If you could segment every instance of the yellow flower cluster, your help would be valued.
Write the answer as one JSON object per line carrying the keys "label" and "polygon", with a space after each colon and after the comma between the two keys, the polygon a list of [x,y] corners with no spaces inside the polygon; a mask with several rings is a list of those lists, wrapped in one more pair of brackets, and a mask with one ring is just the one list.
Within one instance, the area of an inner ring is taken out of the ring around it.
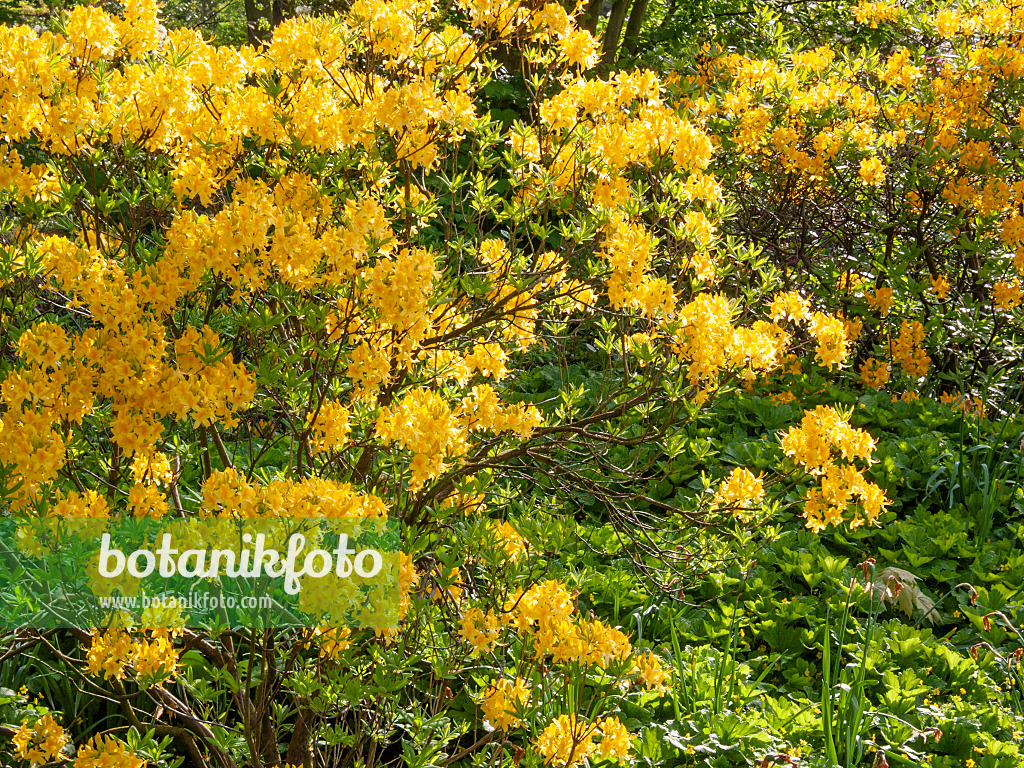
{"label": "yellow flower cluster", "polygon": [[25,720],[12,738],[15,749],[15,756],[22,760],[28,760],[33,768],[60,759],[62,750],[69,740],[62,727],[47,713],[37,719],[31,728]]}
{"label": "yellow flower cluster", "polygon": [[394,443],[412,452],[410,490],[415,492],[465,457],[469,449],[471,433],[480,431],[511,432],[525,439],[542,423],[539,410],[532,406],[502,404],[492,386],[482,384],[472,388],[470,395],[456,410],[452,410],[447,400],[435,391],[419,388],[408,390],[397,405],[383,407],[376,423],[376,433],[381,441]]}
{"label": "yellow flower cluster", "polygon": [[851,427],[847,418],[831,407],[819,406],[812,411],[806,412],[799,427],[792,427],[782,439],[784,453],[812,474],[819,475],[833,460],[834,453],[837,448],[844,460],[859,459],[870,462],[875,443],[867,432]]}
{"label": "yellow flower cluster", "polygon": [[874,358],[868,358],[862,365],[860,371],[860,380],[865,387],[877,390],[883,389],[890,379],[891,373],[891,367],[887,364]]}
{"label": "yellow flower cluster", "polygon": [[854,464],[854,459],[870,464],[875,443],[867,432],[852,427],[847,417],[829,406],[818,406],[812,411],[806,412],[799,427],[793,427],[781,438],[783,452],[811,474],[820,478],[820,486],[810,490],[805,499],[804,512],[808,527],[816,531],[842,522],[847,508],[855,496],[859,501],[859,508],[847,522],[854,529],[866,522],[874,524],[888,501],[882,489],[865,479],[861,470]]}
{"label": "yellow flower cluster", "polygon": [[816,358],[820,363],[830,369],[843,365],[849,353],[849,341],[846,323],[840,318],[820,312],[814,312],[808,323],[808,332],[817,340]]}
{"label": "yellow flower cluster", "polygon": [[140,483],[136,483],[130,488],[128,496],[128,506],[136,517],[161,517],[168,513],[169,503],[165,496],[154,486]]}
{"label": "yellow flower cluster", "polygon": [[326,401],[321,407],[311,425],[311,430],[314,437],[312,445],[314,452],[323,452],[342,448],[346,443],[350,430],[350,414],[348,409],[343,405],[334,401]]}
{"label": "yellow flower cluster", "polygon": [[550,655],[554,662],[577,661],[585,664],[606,667],[612,662],[625,660],[633,650],[629,640],[621,631],[596,619],[588,620],[576,617],[574,601],[558,581],[549,580],[538,584],[523,592],[517,592],[508,600],[508,620],[515,623],[520,630],[532,634],[534,651],[537,656]]}
{"label": "yellow flower cluster", "polygon": [[880,159],[873,156],[862,160],[858,170],[858,174],[865,183],[872,186],[879,186],[885,181],[885,169]]}
{"label": "yellow flower cluster", "polygon": [[[558,581],[548,580],[512,594],[499,614],[474,607],[463,610],[461,635],[477,652],[490,650],[503,641],[505,633],[518,632],[529,647],[533,648],[537,671],[544,679],[555,665],[570,663],[607,670],[614,664],[627,685],[633,683],[662,694],[668,690],[669,673],[659,657],[650,652],[636,653],[625,635],[595,619],[588,620],[576,616],[573,596]],[[566,766],[579,764],[585,758],[596,754],[621,760],[629,760],[631,736],[621,722],[614,718],[599,718],[588,724],[578,720],[577,715],[562,715],[547,726],[534,743],[535,749],[548,765]],[[487,687],[480,703],[483,715],[494,728],[508,731],[523,726],[523,715],[534,699],[533,687],[547,682],[517,675],[514,679],[498,678]]]}
{"label": "yellow flower cluster", "polygon": [[860,23],[869,23],[872,28],[877,28],[880,22],[893,20],[902,16],[903,12],[899,4],[890,0],[862,0],[853,10],[856,20]]}
{"label": "yellow flower cluster", "polygon": [[459,636],[473,648],[475,652],[489,651],[495,647],[500,641],[501,632],[509,623],[505,617],[499,618],[493,611],[489,611],[485,614],[479,607],[470,607],[465,610],[460,621],[460,627]]}
{"label": "yellow flower cluster", "polygon": [[96,491],[90,490],[80,494],[72,490],[66,496],[58,494],[56,502],[49,511],[52,515],[64,517],[91,517],[100,518],[109,516],[109,511],[107,500]]}
{"label": "yellow flower cluster", "polygon": [[879,75],[881,81],[891,86],[896,85],[908,90],[922,77],[922,69],[910,63],[911,59],[911,52],[904,47],[893,54],[882,69]]}
{"label": "yellow flower cluster", "polygon": [[413,478],[413,491],[422,486],[425,480],[439,475],[445,470],[444,459],[464,456],[468,449],[467,434],[450,408],[448,402],[437,393],[426,389],[418,389],[407,392],[398,406],[383,408],[375,429],[382,440],[394,442],[407,449],[417,448]]}
{"label": "yellow flower cluster", "polygon": [[717,507],[729,507],[737,517],[744,518],[750,516],[746,508],[760,503],[764,496],[763,480],[759,477],[755,477],[747,468],[737,467],[721,482],[714,496],[713,505]]}
{"label": "yellow flower cluster", "polygon": [[[631,748],[629,733],[617,718],[608,717],[589,723],[571,715],[561,715],[549,724],[538,736],[535,747],[544,760],[544,764],[556,768],[572,768],[591,758],[595,753],[603,757],[625,762],[630,758]],[[594,737],[599,737],[600,741],[595,744]]]}
{"label": "yellow flower cluster", "polygon": [[420,583],[420,576],[416,569],[413,557],[407,553],[399,552],[399,580],[400,594],[399,617],[405,617],[411,607],[411,592]]}
{"label": "yellow flower cluster", "polygon": [[951,288],[950,284],[944,275],[940,275],[931,278],[931,286],[938,299],[943,300],[946,296]]}
{"label": "yellow flower cluster", "polygon": [[647,316],[653,316],[657,309],[669,316],[675,309],[675,296],[663,279],[650,277],[648,273],[650,269],[654,243],[642,223],[633,223],[617,213],[611,220],[604,246],[605,257],[611,270],[607,285],[609,300],[614,308],[619,309],[625,306],[643,308]]}
{"label": "yellow flower cluster", "polygon": [[[460,636],[478,652],[487,651],[502,643],[504,632],[516,631],[531,641],[535,657],[539,659],[549,658],[554,663],[575,662],[604,669],[629,660],[634,650],[627,636],[597,619],[585,619],[576,615],[573,599],[562,584],[552,579],[534,585],[525,591],[517,591],[507,600],[504,610],[498,614],[475,607],[465,608],[461,621]],[[634,656],[630,666],[630,674],[647,688],[663,691],[668,674],[655,655]]]}
{"label": "yellow flower cluster", "polygon": [[769,314],[772,319],[777,322],[784,320],[796,322],[809,320],[811,315],[809,302],[796,291],[775,294],[770,306]]}
{"label": "yellow flower cluster", "polygon": [[[854,335],[854,330],[842,316],[835,316],[820,312],[812,312],[808,301],[795,291],[791,291],[774,295],[769,310],[770,316],[777,322],[784,320],[805,325],[808,332],[817,341],[816,354],[817,361],[830,369],[843,365],[849,353],[849,345]],[[783,344],[790,338],[778,329],[778,338]]]}
{"label": "yellow flower cluster", "polygon": [[846,318],[844,313],[840,312],[836,315],[843,323],[845,333],[848,341],[852,343],[859,338],[863,330],[864,321],[859,318]]}
{"label": "yellow flower cluster", "polygon": [[324,659],[330,659],[337,660],[340,653],[352,646],[350,638],[352,630],[348,628],[329,627],[318,630],[315,635],[319,645],[319,658]]}
{"label": "yellow flower cluster", "polygon": [[117,629],[109,629],[103,632],[93,630],[92,642],[87,655],[87,668],[92,675],[102,675],[104,679],[123,679],[128,668],[133,668],[138,677],[149,684],[173,678],[176,673],[179,652],[174,647],[169,633],[165,630],[153,630],[150,639],[133,637],[130,633]]}
{"label": "yellow flower cluster", "polygon": [[503,677],[488,687],[481,707],[485,716],[490,724],[496,729],[507,731],[522,724],[522,720],[515,716],[515,709],[525,707],[530,699],[530,692],[525,681],[517,678],[513,684]]}
{"label": "yellow flower cluster", "polygon": [[940,397],[940,402],[951,405],[952,408],[959,410],[966,414],[984,417],[987,410],[982,398],[975,396],[973,398],[965,394],[956,394],[949,392],[943,392]]}
{"label": "yellow flower cluster", "polygon": [[494,525],[495,535],[499,545],[505,553],[511,560],[516,561],[526,553],[525,540],[507,521]]}
{"label": "yellow flower cluster", "polygon": [[893,289],[890,287],[881,287],[865,294],[866,300],[870,308],[880,313],[881,316],[886,316],[890,313],[893,302]]}
{"label": "yellow flower cluster", "polygon": [[386,506],[383,500],[372,494],[357,492],[352,485],[314,476],[301,481],[281,479],[264,484],[251,484],[237,469],[214,470],[203,486],[203,509],[208,512],[241,517],[378,517],[386,514]]}
{"label": "yellow flower cluster", "polygon": [[1020,305],[1024,295],[1019,278],[1011,281],[1000,280],[993,286],[992,291],[993,302],[996,308],[1000,310],[1006,311]]}
{"label": "yellow flower cluster", "polygon": [[99,735],[94,737],[79,748],[73,768],[145,768],[147,761],[137,755],[112,736]]}
{"label": "yellow flower cluster", "polygon": [[921,346],[925,339],[925,331],[923,325],[918,321],[909,321],[904,320],[901,324],[900,334],[892,348],[892,357],[903,369],[906,374],[912,379],[918,379],[927,374],[931,364],[931,359]]}
{"label": "yellow flower cluster", "polygon": [[670,675],[661,662],[660,658],[650,651],[645,653],[637,653],[633,663],[638,682],[642,684],[646,690],[653,690],[663,694],[669,690],[666,681],[670,681]]}
{"label": "yellow flower cluster", "polygon": [[681,361],[688,363],[687,376],[689,382],[697,391],[696,402],[703,402],[718,385],[720,375],[725,371],[740,370],[745,378],[752,379],[757,373],[769,371],[779,364],[790,336],[776,324],[757,320],[751,327],[737,327],[733,325],[734,307],[731,301],[722,294],[701,293],[678,310],[678,327],[673,338],[673,348]]}

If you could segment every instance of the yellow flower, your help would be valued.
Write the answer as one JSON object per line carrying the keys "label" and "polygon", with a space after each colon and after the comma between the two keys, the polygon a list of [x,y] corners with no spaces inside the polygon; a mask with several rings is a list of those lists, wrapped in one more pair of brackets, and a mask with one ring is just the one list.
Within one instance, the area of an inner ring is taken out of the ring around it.
{"label": "yellow flower", "polygon": [[931,278],[931,286],[937,297],[940,300],[944,299],[950,289],[950,284],[946,279],[944,275],[940,275]]}
{"label": "yellow flower", "polygon": [[399,611],[400,617],[404,617],[408,612],[411,606],[411,592],[414,587],[419,584],[420,576],[415,567],[415,562],[412,556],[404,552],[399,552],[399,559],[400,568],[399,572],[400,602]]}
{"label": "yellow flower", "polygon": [[860,23],[869,23],[872,28],[877,28],[880,22],[894,20],[900,18],[904,13],[898,4],[888,0],[873,1],[863,0],[853,9],[856,20]]}
{"label": "yellow flower", "polygon": [[[783,452],[811,474],[821,478],[820,486],[810,490],[805,498],[804,513],[809,528],[816,531],[841,522],[847,507],[856,497],[868,523],[874,523],[889,502],[881,488],[865,479],[861,471],[851,462],[856,459],[870,463],[875,442],[867,432],[851,427],[848,417],[827,406],[819,406],[813,410],[806,412],[800,426],[791,428],[782,439]],[[858,510],[848,522],[853,529],[865,523]]]}
{"label": "yellow flower", "polygon": [[104,632],[94,631],[92,637],[92,643],[88,652],[87,659],[89,672],[94,675],[102,674],[105,679],[123,679],[125,675],[125,670],[132,662],[136,651],[136,647],[130,635],[126,632],[119,630],[111,629]]}
{"label": "yellow flower", "polygon": [[596,65],[599,59],[596,40],[590,33],[584,30],[574,30],[560,40],[561,54],[568,64],[579,67],[584,70],[590,69]]}
{"label": "yellow flower", "polygon": [[102,633],[98,630],[93,632],[91,645],[87,655],[87,668],[92,675],[102,675],[104,679],[124,679],[128,667],[132,669],[149,684],[175,677],[179,655],[166,630],[155,630],[151,641],[144,638],[136,640],[129,633],[119,629],[108,629]]}
{"label": "yellow flower", "polygon": [[346,628],[340,628],[330,627],[319,630],[317,634],[317,638],[319,642],[319,655],[322,660],[328,658],[336,660],[341,652],[351,647],[352,644],[350,638],[353,630]]}
{"label": "yellow flower", "polygon": [[966,414],[974,414],[984,418],[986,410],[983,400],[979,397],[971,398],[964,394],[956,394],[949,392],[943,392],[940,397],[941,402],[961,411]]}
{"label": "yellow flower", "polygon": [[643,684],[646,690],[654,690],[663,694],[669,689],[665,682],[670,679],[669,673],[662,664],[661,659],[652,652],[641,652],[636,655],[633,664],[633,670],[639,682]]}
{"label": "yellow flower", "polygon": [[333,401],[325,401],[317,414],[311,414],[312,452],[317,453],[340,449],[346,444],[350,430],[350,416],[349,411],[345,406]]}
{"label": "yellow flower", "polygon": [[890,287],[882,287],[865,294],[868,305],[874,310],[879,312],[882,316],[886,316],[890,313],[893,302],[893,289]]}
{"label": "yellow flower", "polygon": [[955,9],[945,9],[938,13],[935,18],[936,28],[940,36],[949,40],[959,32],[959,12]]}
{"label": "yellow flower", "polygon": [[847,338],[850,342],[856,341],[860,336],[863,329],[863,321],[859,318],[846,318],[844,314],[841,312],[836,315],[843,323],[844,328]]}
{"label": "yellow flower", "polygon": [[870,461],[875,442],[867,432],[851,427],[848,418],[831,407],[820,405],[813,410],[806,412],[799,427],[792,427],[782,439],[782,446],[785,453],[813,474],[819,474],[831,459],[833,450],[838,449],[845,460],[858,458],[864,461]]}
{"label": "yellow flower", "polygon": [[108,768],[112,766],[119,768],[145,768],[146,761],[124,746],[114,738],[106,735],[97,735],[80,747],[74,762],[74,768]]}
{"label": "yellow flower", "polygon": [[597,725],[578,720],[575,716],[561,715],[549,724],[539,736],[536,742],[537,751],[544,759],[544,764],[560,768],[571,768],[582,763],[594,753],[596,746],[593,741],[593,736],[598,733]]}
{"label": "yellow flower", "polygon": [[529,626],[543,624],[547,622],[570,619],[576,609],[572,597],[561,583],[555,580],[548,580],[531,586],[518,600],[517,610],[520,620]]}
{"label": "yellow flower", "polygon": [[[612,661],[623,661],[632,651],[632,646],[627,636],[618,629],[607,625],[599,620],[595,619],[591,621],[580,620],[577,632],[570,632],[572,639],[579,639],[578,646],[572,649],[576,651],[574,658],[606,669]],[[566,645],[576,645],[574,642]]]}
{"label": "yellow flower", "polygon": [[764,497],[763,482],[759,476],[755,477],[747,468],[737,467],[720,483],[712,504],[716,507],[726,506],[735,508],[735,515],[742,517],[744,513],[742,508],[758,504]]}
{"label": "yellow flower", "polygon": [[474,653],[491,650],[498,642],[501,626],[491,610],[485,614],[479,607],[471,607],[465,611],[460,623],[460,637],[468,643],[474,649]]}
{"label": "yellow flower", "polygon": [[890,378],[890,366],[874,358],[870,358],[862,364],[860,371],[860,379],[864,386],[876,390],[882,389],[888,382]]}
{"label": "yellow flower", "polygon": [[865,158],[861,161],[858,172],[862,180],[867,184],[874,186],[879,186],[885,181],[885,170],[881,161],[876,157],[871,157]]}
{"label": "yellow flower", "polygon": [[1009,282],[1002,281],[997,282],[992,290],[993,301],[996,308],[1000,310],[1009,310],[1021,304],[1022,294],[1021,284],[1019,278]]}
{"label": "yellow flower", "polygon": [[165,632],[156,631],[151,640],[139,640],[132,664],[137,674],[148,682],[154,682],[164,680],[175,677],[178,658],[178,651],[173,646],[169,635]]}
{"label": "yellow flower", "polygon": [[513,527],[507,522],[503,522],[495,527],[495,531],[497,542],[511,560],[515,561],[525,553],[525,541]]}
{"label": "yellow flower", "polygon": [[599,721],[597,727],[601,739],[597,746],[598,753],[607,758],[613,758],[620,762],[626,762],[630,760],[631,754],[631,737],[624,725],[615,717],[606,717]]}
{"label": "yellow flower", "polygon": [[921,76],[922,70],[911,63],[911,55],[909,50],[903,48],[892,55],[880,72],[879,76],[882,82],[892,85],[898,85],[908,90]]}
{"label": "yellow flower", "polygon": [[59,756],[68,739],[62,727],[54,721],[49,712],[40,717],[30,729],[24,720],[12,739],[15,746],[15,754],[19,759],[28,760],[33,767],[38,766],[56,760]]}
{"label": "yellow flower", "polygon": [[910,377],[916,379],[923,377],[930,368],[931,359],[921,346],[924,342],[926,334],[923,325],[918,321],[909,322],[905,320],[901,323],[900,335],[891,347],[893,357]]}
{"label": "yellow flower", "polygon": [[515,709],[526,705],[530,698],[530,692],[527,688],[524,680],[517,678],[513,685],[506,679],[501,679],[489,686],[485,694],[485,699],[481,705],[485,718],[496,729],[507,731],[522,724],[522,720],[515,716]]}
{"label": "yellow flower", "polygon": [[778,294],[774,297],[769,310],[770,317],[776,321],[784,319],[799,321],[804,321],[810,319],[810,308],[808,300],[801,297],[796,290]]}
{"label": "yellow flower", "polygon": [[848,353],[849,341],[843,321],[838,318],[819,312],[814,312],[808,325],[808,330],[818,343],[816,350],[816,359],[823,365],[830,369],[843,364]]}
{"label": "yellow flower", "polygon": [[166,498],[153,485],[134,484],[129,492],[129,506],[137,517],[149,516],[154,517],[162,517],[169,509],[169,504]]}

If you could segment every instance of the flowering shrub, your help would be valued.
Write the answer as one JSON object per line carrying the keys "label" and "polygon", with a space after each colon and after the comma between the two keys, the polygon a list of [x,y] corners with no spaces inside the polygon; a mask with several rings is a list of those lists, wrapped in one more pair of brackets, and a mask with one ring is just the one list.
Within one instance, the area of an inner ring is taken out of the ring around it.
{"label": "flowering shrub", "polygon": [[[581,610],[570,569],[554,569],[534,527],[507,519],[505,500],[564,495],[607,517],[628,558],[647,572],[700,559],[678,537],[730,513],[745,520],[794,502],[810,534],[878,525],[891,501],[872,467],[877,442],[838,402],[841,388],[902,395],[904,406],[934,396],[967,414],[985,415],[983,375],[1009,370],[1019,355],[1024,189],[1014,148],[1021,141],[1019,11],[986,4],[919,11],[887,3],[860,3],[852,13],[880,48],[848,56],[829,46],[750,55],[708,47],[697,72],[599,72],[597,40],[558,2],[356,0],[340,15],[285,20],[262,48],[215,47],[191,29],[163,30],[151,0],[130,0],[120,16],[86,5],[66,12],[49,32],[0,26],[0,507],[31,515],[394,515],[406,526],[399,629],[218,633],[109,628],[45,647],[95,695],[116,703],[121,725],[99,732],[61,728],[48,714],[20,720],[13,755],[34,765],[75,758],[75,766],[167,764],[184,754],[196,765],[444,764],[495,759],[565,767],[650,754],[633,716],[671,693],[677,721],[683,668],[620,627]],[[762,400],[761,426],[776,437],[697,478],[714,451],[676,435],[738,387]],[[517,119],[488,113],[488,88],[507,85],[512,61],[520,67],[525,106]],[[554,368],[566,372],[553,396],[531,383]],[[806,489],[776,488],[791,477]]]}
{"label": "flowering shrub", "polygon": [[722,145],[711,166],[738,201],[740,214],[728,224],[734,233],[762,246],[781,271],[785,286],[813,294],[817,305],[863,323],[853,355],[865,387],[932,394],[999,391],[999,380],[1012,372],[1019,355],[1020,272],[1024,269],[1024,181],[1015,152],[1024,133],[1020,112],[1022,59],[1019,44],[1022,10],[1012,3],[918,4],[859,2],[851,10],[852,32],[875,47],[845,51],[830,43],[800,51],[795,40],[780,41],[774,51],[742,54],[708,47],[703,69],[680,81],[680,102],[707,115],[708,129]]}
{"label": "flowering shrub", "polygon": [[[86,658],[67,661],[116,692],[129,682],[183,724],[156,729],[224,765],[238,759],[205,724],[219,696],[182,701],[168,689],[179,670],[183,642],[235,677],[251,653],[270,669],[258,684],[229,686],[248,760],[277,762],[281,727],[293,731],[283,760],[304,764],[331,717],[310,691],[351,675],[370,691],[390,690],[373,676],[382,643],[393,674],[412,668],[420,623],[459,619],[469,649],[504,648],[511,620],[538,667],[530,684],[586,683],[588,667],[628,666],[638,658],[623,633],[600,622],[576,621],[563,587],[558,616],[501,605],[482,615],[448,564],[440,604],[412,599],[427,551],[411,542],[486,504],[485,471],[556,451],[565,435],[602,442],[594,425],[630,423],[655,404],[708,401],[737,376],[749,382],[778,364],[792,337],[778,325],[755,317],[723,289],[736,264],[751,273],[758,262],[740,248],[728,259],[715,231],[724,210],[720,183],[707,172],[715,150],[699,111],[675,109],[658,74],[644,70],[602,79],[584,74],[596,61],[596,42],[559,5],[462,3],[469,25],[457,26],[431,1],[355,2],[342,17],[289,19],[262,50],[215,48],[187,28],[161,33],[156,4],[139,0],[118,17],[92,6],[72,9],[53,32],[0,28],[4,234],[0,263],[0,311],[4,312],[0,500],[10,510],[62,515],[303,514],[396,516],[409,526],[411,558],[403,569],[403,629],[341,647],[333,635],[320,646],[332,669],[290,653],[316,638],[292,638],[278,648],[271,633],[243,644],[188,635],[139,637],[116,630],[90,636]],[[602,346],[609,358],[603,394],[552,410],[522,401],[503,385],[511,366],[570,336]],[[626,758],[629,738],[615,717],[571,703],[542,715],[551,722],[530,747],[546,760],[574,764],[593,751]],[[516,46],[531,74],[537,121],[504,125],[480,111],[481,91],[496,75],[495,49]],[[808,320],[823,365],[841,365],[846,349],[843,323],[818,311]],[[496,726],[511,730],[527,701],[498,674],[485,701]],[[363,728],[393,734],[399,709],[359,707]],[[666,676],[645,656],[641,676],[660,689]],[[357,756],[376,743],[375,736],[341,742]],[[290,696],[296,716],[267,706],[278,693]],[[277,657],[299,667],[288,676],[276,674]],[[101,759],[110,743],[97,741],[86,760]]]}

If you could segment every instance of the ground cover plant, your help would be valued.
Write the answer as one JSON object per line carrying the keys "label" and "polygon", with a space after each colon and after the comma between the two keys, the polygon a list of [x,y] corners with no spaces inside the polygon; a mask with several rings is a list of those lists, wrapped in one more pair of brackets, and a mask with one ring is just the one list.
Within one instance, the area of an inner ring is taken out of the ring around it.
{"label": "ground cover plant", "polygon": [[[684,4],[362,0],[329,6],[157,4],[141,0],[118,6],[5,6],[0,36],[0,510],[27,516],[391,516],[402,522],[401,621],[396,629],[225,630],[134,627],[7,632],[0,640],[0,760],[20,766],[413,766],[643,764],[652,766],[1019,767],[1024,736],[1024,539],[1020,346],[1023,259],[1024,5],[1001,3]],[[15,574],[8,570],[1,602],[17,601]]]}

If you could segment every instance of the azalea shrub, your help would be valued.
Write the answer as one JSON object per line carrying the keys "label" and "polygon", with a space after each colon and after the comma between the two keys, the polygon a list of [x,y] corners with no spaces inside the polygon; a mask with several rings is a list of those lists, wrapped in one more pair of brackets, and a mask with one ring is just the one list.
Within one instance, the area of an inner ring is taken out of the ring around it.
{"label": "azalea shrub", "polygon": [[[679,728],[697,666],[684,670],[676,637],[621,625],[619,596],[606,611],[571,564],[573,548],[590,547],[630,566],[628,590],[681,598],[717,564],[736,561],[716,549],[715,530],[793,512],[807,536],[839,529],[854,537],[894,519],[896,486],[875,466],[877,441],[852,406],[864,388],[905,399],[941,398],[976,420],[990,407],[962,394],[995,395],[1015,353],[1022,183],[1015,178],[1017,10],[904,11],[876,2],[850,12],[876,48],[856,55],[826,48],[741,54],[708,46],[693,71],[604,71],[597,41],[560,2],[357,0],[340,13],[286,19],[261,48],[216,46],[192,29],[165,29],[155,2],[134,0],[117,12],[83,5],[56,16],[50,30],[0,26],[0,507],[11,514],[42,516],[392,516],[402,523],[400,623],[395,629],[219,630],[127,626],[7,635],[4,658],[26,658],[23,675],[64,672],[41,699],[0,691],[12,760],[100,765],[480,765],[493,761],[560,766],[655,758],[645,713],[671,711]],[[763,450],[717,456],[718,411],[744,397],[762,404]],[[895,42],[900,35],[934,41],[942,64]],[[490,107],[501,91],[516,91],[516,114]],[[580,542],[588,516],[600,532]]]}
{"label": "azalea shrub", "polygon": [[[596,61],[596,44],[560,6],[467,4],[451,14],[429,2],[355,3],[343,17],[290,20],[259,50],[214,47],[186,28],[165,33],[152,3],[128,4],[122,16],[78,6],[63,16],[53,32],[3,28],[3,310],[5,318],[1,467],[3,505],[14,512],[40,515],[389,515],[406,524],[401,628],[367,635],[285,633],[216,636],[187,631],[148,633],[131,627],[74,635],[77,645],[49,647],[56,658],[117,699],[135,745],[105,740],[94,749],[173,750],[220,765],[308,763],[313,752],[380,761],[404,736],[438,751],[467,733],[476,734],[478,711],[470,687],[457,685],[463,718],[455,723],[431,701],[455,696],[449,684],[479,664],[473,654],[502,648],[487,669],[479,701],[502,740],[472,738],[458,747],[464,756],[527,748],[531,761],[577,763],[595,750],[613,758],[629,754],[629,735],[616,716],[615,698],[594,693],[638,676],[643,689],[662,687],[666,675],[655,657],[600,621],[577,619],[565,587],[542,579],[528,557],[508,581],[525,585],[496,603],[494,587],[502,577],[484,570],[469,542],[484,536],[495,547],[494,535],[467,523],[497,513],[489,482],[505,468],[531,466],[566,443],[612,445],[628,426],[631,440],[659,440],[681,408],[698,408],[731,382],[775,367],[791,343],[791,333],[756,309],[728,297],[719,281],[759,273],[763,264],[737,244],[718,247],[716,225],[726,208],[718,181],[706,172],[714,150],[698,115],[680,111],[666,99],[662,78],[647,70],[610,78],[586,77]],[[557,403],[529,404],[503,384],[516,367],[547,351],[565,359],[587,351],[600,375],[585,389]],[[495,49],[513,47],[528,69],[536,119],[530,123],[496,121],[480,108],[482,88],[496,76]],[[66,733],[26,720],[18,734],[15,756],[38,764],[70,753]],[[807,321],[822,365],[840,364],[848,351],[839,321],[822,313],[799,315]],[[568,686],[577,696],[552,701],[530,691]],[[76,761],[84,766],[95,758],[80,739]],[[410,721],[410,711],[437,719],[429,727]],[[498,531],[508,542],[519,536],[506,520]]]}
{"label": "azalea shrub", "polygon": [[1021,275],[1024,271],[1024,180],[1017,151],[1024,134],[1021,112],[1023,59],[1019,44],[1023,13],[1019,5],[987,2],[917,4],[862,2],[849,6],[850,34],[865,42],[865,47],[846,47],[832,40],[811,48],[791,30],[778,29],[776,44],[741,53],[706,45],[700,68],[679,80],[682,101],[707,115],[709,128],[721,144],[713,166],[740,209],[728,226],[735,234],[761,246],[782,271],[785,287],[813,294],[818,305],[845,316],[856,351],[847,374],[867,390],[884,390],[907,397],[927,395],[974,409],[990,408],[1013,389],[1020,348]]}

